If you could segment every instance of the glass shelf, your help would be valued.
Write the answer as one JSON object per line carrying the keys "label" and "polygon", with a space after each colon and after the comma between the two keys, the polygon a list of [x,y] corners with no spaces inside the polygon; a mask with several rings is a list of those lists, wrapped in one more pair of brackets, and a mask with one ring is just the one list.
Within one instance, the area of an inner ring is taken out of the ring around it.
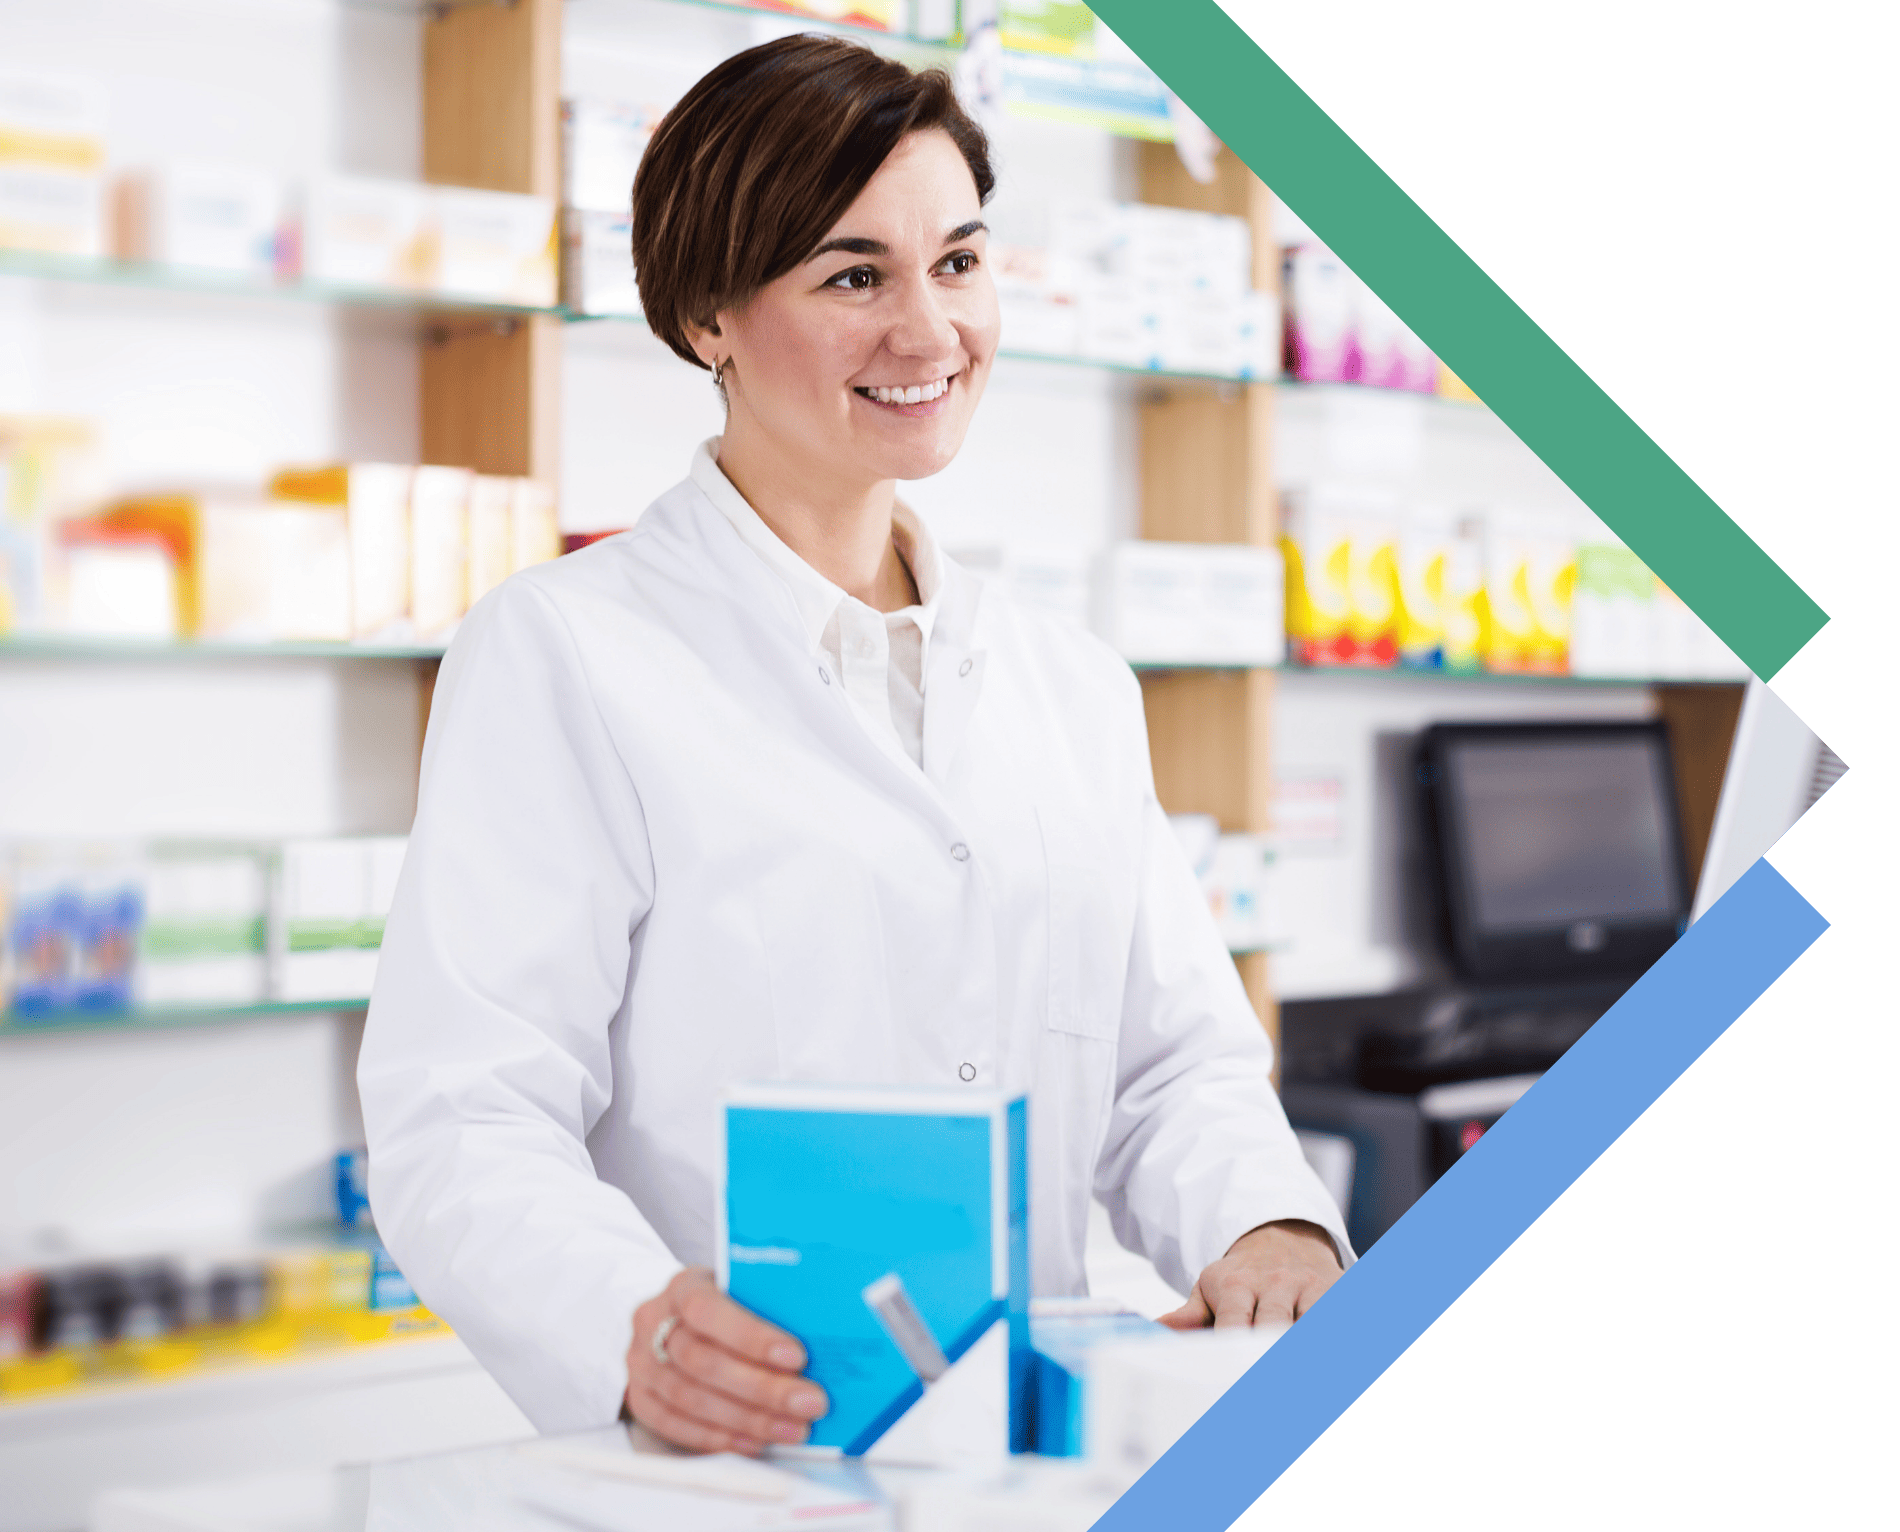
{"label": "glass shelf", "polygon": [[[1184,382],[1237,387],[1258,382],[1282,383],[1288,381],[1280,378],[1249,378],[1234,375],[1170,370],[1102,360],[1071,354],[1050,353],[1002,348],[997,353],[997,360],[1080,369],[1160,382]],[[644,316],[629,314],[592,313],[565,309],[564,316],[569,323],[596,325],[627,325],[645,329]],[[1358,387],[1354,385],[1321,385],[1303,384],[1302,387]]]}
{"label": "glass shelf", "polygon": [[1156,675],[1182,671],[1269,669],[1283,675],[1352,681],[1383,678],[1411,684],[1429,685],[1533,687],[1537,686],[1589,689],[1671,686],[1710,687],[1744,685],[1744,678],[1605,677],[1523,673],[1464,672],[1371,666],[1308,666],[1289,662],[1273,666],[1176,665],[1136,663],[1131,666],[1138,674]]}
{"label": "glass shelf", "polygon": [[367,1009],[367,998],[304,1002],[263,1002],[240,1006],[189,1006],[117,1011],[67,1011],[25,1016],[13,1011],[0,1013],[0,1038],[158,1030],[342,1012],[358,1012]]}
{"label": "glass shelf", "polygon": [[[361,288],[301,281],[269,282],[158,264],[0,250],[0,276],[17,276],[118,287],[125,289],[247,299],[281,300],[408,312],[483,315],[498,317],[550,316],[571,323],[646,326],[640,315],[589,313],[563,307],[540,307],[459,299],[409,290]],[[1482,403],[1443,396],[1369,387],[1354,383],[1310,382],[1288,378],[1258,379],[1219,374],[1161,369],[1071,355],[1005,349],[997,353],[1002,360],[1081,369],[1155,381],[1239,386],[1262,381],[1305,392],[1335,392],[1415,400],[1461,412],[1488,413]],[[711,0],[663,0],[667,3],[707,3]]]}
{"label": "glass shelf", "polygon": [[[776,6],[746,3],[742,0],[652,0],[671,6],[777,23],[790,27],[846,36],[869,43],[876,42],[947,55],[960,50],[961,38],[926,38],[901,30],[883,28],[846,17],[828,18]],[[614,12],[634,13],[644,0],[565,0],[567,19],[584,25]],[[383,9],[403,8],[420,14],[442,8],[430,0],[367,0]],[[448,5],[480,3],[484,0],[447,0]]]}
{"label": "glass shelf", "polygon": [[441,658],[446,648],[441,644],[307,643],[303,642],[253,643],[145,640],[54,634],[18,634],[0,637],[0,659],[99,660],[157,660],[326,658],[415,660]]}
{"label": "glass shelf", "polygon": [[[153,660],[329,658],[418,660],[441,658],[443,646],[330,643],[239,644],[147,641],[61,636],[19,635],[0,639],[0,658],[38,658],[64,660]],[[1289,662],[1269,667],[1226,665],[1133,663],[1138,673],[1269,668],[1286,675],[1333,679],[1388,678],[1414,684],[1549,686],[1585,688],[1671,686],[1741,686],[1745,677],[1606,677],[1559,674],[1465,672],[1370,666],[1309,666]]]}
{"label": "glass shelf", "polygon": [[466,299],[407,289],[377,289],[298,280],[274,281],[172,265],[0,249],[0,275],[219,297],[293,301],[427,313],[471,314],[510,317],[564,314],[560,308]]}

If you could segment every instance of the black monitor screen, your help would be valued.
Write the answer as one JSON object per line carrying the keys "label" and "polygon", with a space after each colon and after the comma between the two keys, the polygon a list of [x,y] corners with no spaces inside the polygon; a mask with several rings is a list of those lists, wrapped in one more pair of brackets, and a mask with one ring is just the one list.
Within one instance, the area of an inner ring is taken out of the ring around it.
{"label": "black monitor screen", "polygon": [[1685,905],[1668,796],[1673,791],[1666,754],[1654,736],[1462,739],[1446,753],[1446,778],[1463,832],[1463,861],[1470,911],[1477,929],[1501,934],[1593,922],[1643,921],[1672,918]]}

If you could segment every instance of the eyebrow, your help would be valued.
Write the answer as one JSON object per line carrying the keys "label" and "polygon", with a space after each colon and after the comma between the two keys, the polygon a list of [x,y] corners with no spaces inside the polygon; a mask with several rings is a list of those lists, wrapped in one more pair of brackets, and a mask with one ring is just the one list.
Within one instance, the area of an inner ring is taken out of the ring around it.
{"label": "eyebrow", "polygon": [[[858,237],[843,237],[826,241],[816,248],[807,259],[813,260],[830,253],[838,252],[870,256],[889,256],[891,249],[882,241]],[[972,220],[950,231],[942,242],[947,245],[969,238],[978,232],[987,232],[987,225],[981,220]]]}

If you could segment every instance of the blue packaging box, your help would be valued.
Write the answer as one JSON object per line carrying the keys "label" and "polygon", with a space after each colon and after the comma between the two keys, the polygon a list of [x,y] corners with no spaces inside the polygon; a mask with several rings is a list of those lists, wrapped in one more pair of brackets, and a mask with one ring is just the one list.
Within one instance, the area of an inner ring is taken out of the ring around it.
{"label": "blue packaging box", "polygon": [[808,1375],[828,1393],[831,1410],[812,1427],[810,1449],[903,1462],[946,1462],[1029,1450],[1032,1444],[1033,1364],[1028,1335],[1027,1103],[978,1090],[773,1084],[733,1088],[724,1109],[724,1182],[719,1200],[717,1278],[734,1299],[797,1337],[809,1353]]}

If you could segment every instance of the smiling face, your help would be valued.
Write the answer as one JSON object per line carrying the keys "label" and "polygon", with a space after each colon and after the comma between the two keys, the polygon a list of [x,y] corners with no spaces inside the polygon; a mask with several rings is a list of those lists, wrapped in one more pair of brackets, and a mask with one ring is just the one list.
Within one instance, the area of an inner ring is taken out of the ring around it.
{"label": "smiling face", "polygon": [[694,334],[695,349],[709,364],[725,357],[729,444],[753,455],[763,452],[803,479],[851,493],[882,481],[926,478],[947,466],[960,447],[992,366],[998,341],[999,318],[977,188],[956,143],[943,131],[927,129],[901,141],[808,260],[716,319],[717,329]]}

